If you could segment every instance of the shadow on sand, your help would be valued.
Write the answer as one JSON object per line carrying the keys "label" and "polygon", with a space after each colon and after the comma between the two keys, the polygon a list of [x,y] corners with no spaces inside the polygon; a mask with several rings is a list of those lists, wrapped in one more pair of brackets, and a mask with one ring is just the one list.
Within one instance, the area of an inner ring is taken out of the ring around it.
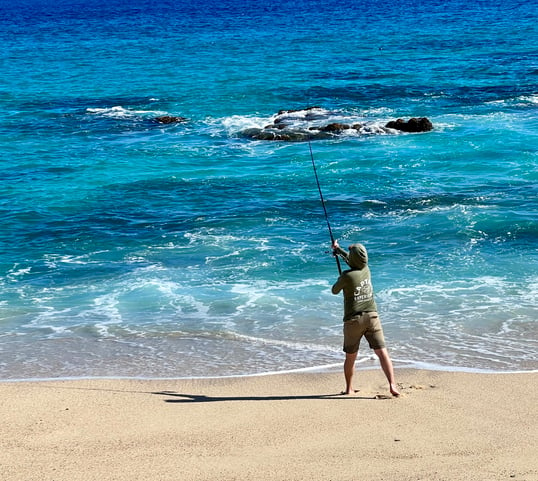
{"label": "shadow on sand", "polygon": [[303,400],[320,400],[343,399],[375,400],[386,399],[392,399],[392,397],[383,395],[363,396],[355,395],[351,396],[343,395],[342,393],[318,395],[286,395],[264,396],[211,396],[196,394],[191,394],[179,393],[171,391],[162,391],[151,393],[157,395],[167,396],[171,397],[164,402],[173,403],[197,403],[220,402],[243,401],[280,401]]}

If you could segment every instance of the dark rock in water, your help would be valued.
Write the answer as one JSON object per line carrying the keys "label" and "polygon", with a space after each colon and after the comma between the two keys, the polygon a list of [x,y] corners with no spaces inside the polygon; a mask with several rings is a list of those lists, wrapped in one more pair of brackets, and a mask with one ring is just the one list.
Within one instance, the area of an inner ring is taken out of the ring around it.
{"label": "dark rock in water", "polygon": [[299,142],[314,138],[314,135],[306,131],[300,130],[295,130],[283,128],[275,128],[270,126],[263,129],[257,128],[250,128],[242,131],[242,135],[257,140],[270,140],[294,142]]}
{"label": "dark rock in water", "polygon": [[331,123],[329,124],[321,127],[319,130],[323,132],[332,132],[337,133],[341,132],[345,130],[349,130],[350,128],[351,127],[347,124],[339,123]]}
{"label": "dark rock in water", "polygon": [[429,119],[425,117],[421,118],[411,118],[406,122],[402,119],[398,119],[395,121],[391,121],[386,124],[387,128],[395,129],[400,131],[412,133],[425,132],[433,130],[433,125]]}
{"label": "dark rock in water", "polygon": [[274,117],[271,123],[262,128],[249,128],[241,131],[240,135],[257,140],[266,140],[296,142],[309,140],[328,139],[334,138],[340,135],[365,135],[388,134],[395,133],[391,129],[407,132],[425,132],[433,129],[432,123],[426,118],[412,118],[407,121],[400,119],[389,122],[384,126],[377,122],[356,123],[352,124],[344,123],[338,120],[346,120],[350,117],[337,111],[331,111],[315,106],[294,110],[280,110]]}
{"label": "dark rock in water", "polygon": [[282,129],[286,128],[286,124],[284,123],[274,123],[276,124],[271,124],[264,127],[266,129]]}
{"label": "dark rock in water", "polygon": [[187,119],[183,117],[173,116],[158,116],[160,117],[155,117],[153,120],[156,122],[164,124],[169,124],[186,122],[188,120]]}

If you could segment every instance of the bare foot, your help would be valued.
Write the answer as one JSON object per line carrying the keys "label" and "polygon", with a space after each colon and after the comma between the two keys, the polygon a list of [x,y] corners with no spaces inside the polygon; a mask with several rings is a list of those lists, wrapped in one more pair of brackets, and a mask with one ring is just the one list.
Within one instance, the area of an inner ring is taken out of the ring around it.
{"label": "bare foot", "polygon": [[339,394],[344,395],[350,395],[350,396],[354,395],[360,391],[358,390],[349,390],[347,391],[343,391]]}
{"label": "bare foot", "polygon": [[395,397],[399,397],[400,396],[400,392],[398,390],[396,386],[396,384],[390,384],[390,390],[391,394]]}

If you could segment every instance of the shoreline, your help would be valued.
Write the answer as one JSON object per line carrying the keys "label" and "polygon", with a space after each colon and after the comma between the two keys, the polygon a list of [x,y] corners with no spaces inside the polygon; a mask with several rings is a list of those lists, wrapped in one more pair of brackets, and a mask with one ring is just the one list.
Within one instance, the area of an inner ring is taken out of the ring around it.
{"label": "shoreline", "polygon": [[202,481],[270,481],[315,479],[344,481],[369,480],[496,481],[506,480],[531,481],[538,479],[538,462],[534,455],[538,439],[538,414],[535,401],[538,390],[538,373],[469,373],[400,368],[396,372],[402,396],[391,398],[381,369],[360,369],[356,371],[357,396],[340,396],[344,378],[340,372],[308,372],[246,377],[160,380],[110,379],[61,380],[0,383],[0,395],[4,416],[1,431],[0,463],[5,481],[96,479],[123,481],[140,479]]}
{"label": "shoreline", "polygon": [[[58,377],[26,378],[0,379],[0,385],[4,383],[33,383],[63,381],[87,381],[98,380],[139,381],[178,381],[201,380],[238,379],[297,374],[333,374],[341,372],[343,364],[343,359],[342,362],[324,366],[318,366],[278,371],[271,371],[256,373],[204,376],[161,377],[149,376],[88,376]],[[402,366],[398,366],[397,362],[394,362],[395,371],[408,370],[438,372],[495,375],[526,374],[538,373],[538,369],[501,371],[495,370],[460,367],[451,367],[437,366],[429,364],[423,366],[419,366],[413,363],[407,363]],[[357,360],[356,365],[357,372],[381,369],[379,365],[369,366],[361,366],[361,360]],[[371,360],[372,359],[368,358],[362,362]]]}

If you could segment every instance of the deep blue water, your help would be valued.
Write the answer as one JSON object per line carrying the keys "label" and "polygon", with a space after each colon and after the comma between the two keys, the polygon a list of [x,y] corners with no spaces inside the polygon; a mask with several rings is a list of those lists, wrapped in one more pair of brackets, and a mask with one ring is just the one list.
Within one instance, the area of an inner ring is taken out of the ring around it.
{"label": "deep blue water", "polygon": [[[329,293],[337,273],[307,142],[256,140],[246,134],[272,124],[280,110],[300,110],[286,116],[290,132],[304,133],[333,122],[362,126],[310,142],[333,233],[343,246],[360,240],[368,247],[377,300],[389,348],[397,366],[504,371],[537,369],[538,229],[538,44],[538,6],[528,2],[401,1],[397,2],[246,1],[192,2],[33,0],[0,3],[0,216],[0,379],[94,376],[182,377],[245,374],[340,365],[342,299]],[[389,120],[429,117],[435,129],[422,133],[403,133],[384,127]],[[162,115],[185,117],[184,121],[165,125],[154,120]],[[362,346],[360,362],[373,366],[367,346]]]}

